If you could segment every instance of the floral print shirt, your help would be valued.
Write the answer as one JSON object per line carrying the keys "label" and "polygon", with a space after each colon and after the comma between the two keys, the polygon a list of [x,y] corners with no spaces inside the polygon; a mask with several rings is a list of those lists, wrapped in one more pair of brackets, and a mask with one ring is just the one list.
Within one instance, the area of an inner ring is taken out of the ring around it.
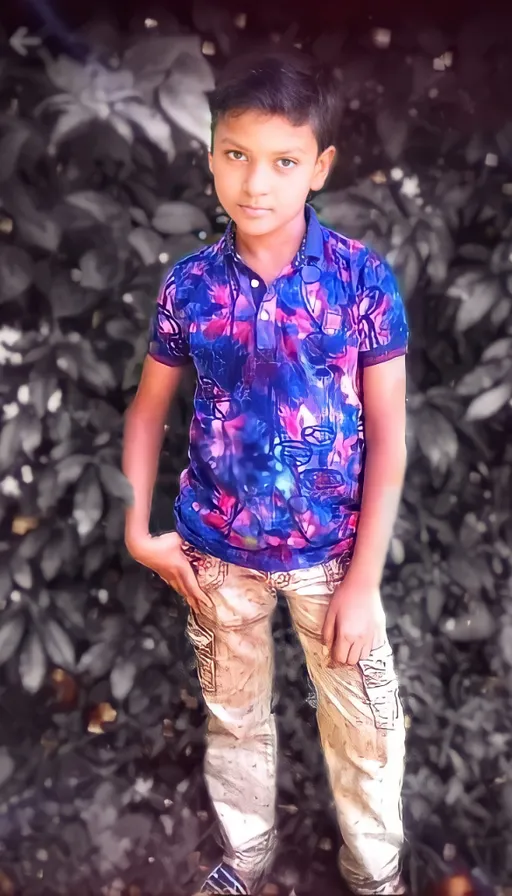
{"label": "floral print shirt", "polygon": [[364,412],[362,392],[362,369],[406,353],[408,330],[403,303],[389,265],[366,246],[323,227],[311,206],[306,206],[306,235],[295,258],[272,284],[267,285],[237,256],[233,223],[219,241],[179,261],[168,274],[160,293],[150,327],[149,354],[158,361],[172,366],[193,363],[198,375],[190,433],[189,466],[180,475],[180,492],[175,505],[176,527],[181,536],[199,550],[238,565],[272,573],[321,564],[353,548],[359,518],[364,468]]}

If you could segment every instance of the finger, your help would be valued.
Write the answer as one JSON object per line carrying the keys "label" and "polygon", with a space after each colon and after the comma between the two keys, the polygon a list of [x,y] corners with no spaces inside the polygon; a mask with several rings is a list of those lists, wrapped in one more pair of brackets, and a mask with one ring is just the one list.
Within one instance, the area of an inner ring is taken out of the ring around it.
{"label": "finger", "polygon": [[199,605],[197,600],[195,596],[189,590],[185,581],[183,581],[180,577],[176,577],[176,584],[173,586],[190,608],[197,612],[199,611]]}
{"label": "finger", "polygon": [[369,658],[373,649],[373,641],[369,641],[365,642],[361,651],[360,660],[365,660]]}
{"label": "finger", "polygon": [[347,665],[355,666],[359,661],[361,657],[361,653],[364,643],[361,639],[358,639],[353,642],[347,655]]}
{"label": "finger", "polygon": [[212,600],[210,596],[200,588],[196,577],[191,567],[188,569],[183,570],[182,577],[185,588],[188,596],[200,604],[206,604],[212,606]]}
{"label": "finger", "polygon": [[343,665],[347,663],[348,655],[352,645],[351,641],[346,639],[339,631],[336,636],[336,640],[331,654],[333,661],[333,665]]}

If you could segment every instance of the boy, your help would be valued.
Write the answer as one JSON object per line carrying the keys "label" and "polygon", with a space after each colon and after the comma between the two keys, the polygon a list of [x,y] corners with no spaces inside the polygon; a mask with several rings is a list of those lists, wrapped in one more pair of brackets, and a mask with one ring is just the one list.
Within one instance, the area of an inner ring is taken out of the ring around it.
{"label": "boy", "polygon": [[[338,86],[307,57],[276,54],[243,60],[227,70],[211,97],[213,137],[209,160],[219,200],[231,220],[224,238],[175,264],[159,296],[139,390],[127,415],[123,465],[136,497],[126,519],[126,544],[135,559],[152,569],[184,596],[190,606],[188,632],[196,651],[198,672],[209,716],[205,772],[209,791],[225,837],[225,859],[202,886],[205,893],[255,893],[269,864],[275,843],[276,734],[272,710],[272,659],[271,618],[278,590],[286,596],[317,693],[319,728],[344,843],[340,855],[341,873],[355,894],[403,894],[399,863],[402,842],[401,797],[404,750],[404,724],[379,588],[405,470],[405,364],[407,329],[402,303],[388,266],[364,246],[323,228],[306,202],[309,192],[322,189],[335,157]],[[189,467],[181,474],[175,532],[152,538],[148,532],[150,505],[166,416],[185,364],[194,363],[198,379],[190,434]]]}

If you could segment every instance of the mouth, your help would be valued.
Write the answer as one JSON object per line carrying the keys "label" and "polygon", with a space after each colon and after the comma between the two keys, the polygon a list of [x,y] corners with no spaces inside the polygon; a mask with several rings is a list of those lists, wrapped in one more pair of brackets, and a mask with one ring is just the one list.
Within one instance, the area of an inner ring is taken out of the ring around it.
{"label": "mouth", "polygon": [[249,216],[254,217],[261,217],[271,212],[271,209],[267,208],[259,207],[255,207],[247,205],[239,205],[239,207],[243,212]]}

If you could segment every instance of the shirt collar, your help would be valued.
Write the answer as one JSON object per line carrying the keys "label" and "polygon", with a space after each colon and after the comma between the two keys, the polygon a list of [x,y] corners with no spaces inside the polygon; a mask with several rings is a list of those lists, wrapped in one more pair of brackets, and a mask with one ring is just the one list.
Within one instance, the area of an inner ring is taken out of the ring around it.
{"label": "shirt collar", "polygon": [[[291,265],[297,268],[307,264],[311,261],[315,260],[319,261],[323,259],[324,251],[324,244],[321,224],[312,206],[308,204],[305,207],[306,227],[306,231],[300,247]],[[238,257],[236,250],[235,235],[236,237],[236,226],[232,220],[230,220],[221,243],[222,251],[226,254],[230,255],[234,258]]]}

